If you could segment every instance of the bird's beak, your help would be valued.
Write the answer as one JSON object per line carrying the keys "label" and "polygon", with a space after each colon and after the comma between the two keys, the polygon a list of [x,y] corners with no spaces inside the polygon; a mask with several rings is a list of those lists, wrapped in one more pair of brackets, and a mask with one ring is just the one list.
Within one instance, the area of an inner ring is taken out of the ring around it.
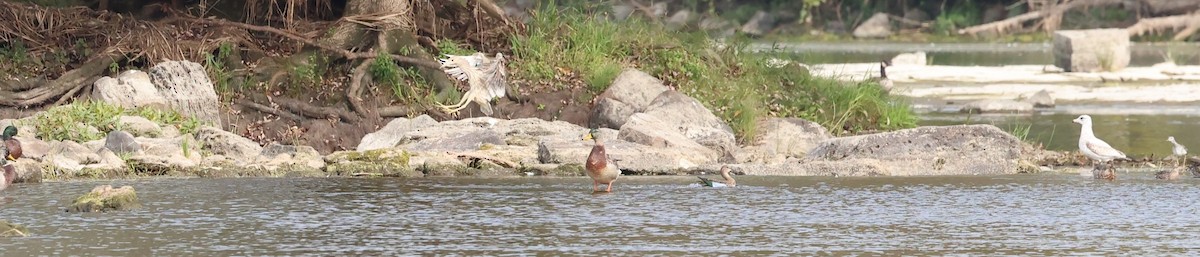
{"label": "bird's beak", "polygon": [[586,134],[582,137],[583,142],[584,141],[592,140],[593,138],[593,136],[589,133],[588,133]]}
{"label": "bird's beak", "polygon": [[1082,124],[1079,119],[1075,119],[1074,121],[1073,119],[1073,123],[1080,124]]}

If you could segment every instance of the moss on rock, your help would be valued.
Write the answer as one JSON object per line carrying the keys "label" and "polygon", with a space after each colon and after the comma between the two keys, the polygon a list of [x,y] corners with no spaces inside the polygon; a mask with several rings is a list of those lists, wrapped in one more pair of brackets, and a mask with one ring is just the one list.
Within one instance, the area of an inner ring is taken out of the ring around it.
{"label": "moss on rock", "polygon": [[423,174],[409,167],[410,154],[403,149],[387,148],[385,149],[377,149],[360,152],[356,151],[341,151],[333,153],[324,158],[328,164],[325,168],[325,173],[341,176],[348,176],[371,175],[397,177],[421,177]]}
{"label": "moss on rock", "polygon": [[68,212],[103,212],[116,210],[120,211],[133,209],[139,207],[140,203],[134,189],[129,186],[125,186],[115,189],[110,185],[96,186],[92,191],[77,198],[67,209]]}

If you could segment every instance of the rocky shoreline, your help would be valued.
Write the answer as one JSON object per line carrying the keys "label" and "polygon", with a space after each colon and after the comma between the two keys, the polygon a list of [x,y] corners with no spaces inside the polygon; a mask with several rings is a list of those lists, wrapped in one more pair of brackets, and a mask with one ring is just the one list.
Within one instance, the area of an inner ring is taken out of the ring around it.
{"label": "rocky shoreline", "polygon": [[[66,179],[159,176],[235,177],[252,176],[370,176],[414,177],[431,176],[583,176],[582,165],[592,143],[581,138],[590,128],[570,123],[529,118],[509,120],[486,117],[443,121],[426,116],[392,119],[387,125],[363,137],[356,150],[322,154],[311,147],[273,143],[263,146],[242,136],[209,125],[183,135],[174,126],[157,124],[139,116],[118,116],[114,129],[105,138],[86,142],[45,141],[36,137],[35,116],[14,120],[0,120],[0,126],[16,123],[26,156],[16,161],[19,182]],[[756,141],[738,144],[730,127],[693,98],[664,86],[660,80],[635,69],[624,70],[605,93],[597,98],[591,120],[610,141],[606,143],[610,157],[617,160],[625,175],[674,175],[710,173],[727,164],[738,174],[800,176],[903,176],[985,174],[1009,174],[1040,171],[1035,163],[1065,158],[1060,154],[1050,157],[992,125],[967,125],[917,128],[858,136],[836,137],[816,123],[796,118],[771,118],[759,121]],[[190,106],[206,106],[180,100]]]}

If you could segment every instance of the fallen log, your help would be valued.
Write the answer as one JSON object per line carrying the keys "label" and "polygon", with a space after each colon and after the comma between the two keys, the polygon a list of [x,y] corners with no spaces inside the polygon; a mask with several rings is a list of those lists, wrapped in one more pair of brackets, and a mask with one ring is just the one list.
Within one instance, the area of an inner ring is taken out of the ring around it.
{"label": "fallen log", "polygon": [[1027,21],[1040,18],[1054,16],[1061,16],[1061,14],[1074,8],[1095,6],[1114,5],[1121,4],[1123,0],[1091,0],[1087,1],[1074,1],[1064,4],[1058,5],[1042,10],[1032,11],[1003,20],[970,27],[959,30],[957,34],[969,34],[974,35],[986,31],[994,31],[1001,33],[1018,26]]}

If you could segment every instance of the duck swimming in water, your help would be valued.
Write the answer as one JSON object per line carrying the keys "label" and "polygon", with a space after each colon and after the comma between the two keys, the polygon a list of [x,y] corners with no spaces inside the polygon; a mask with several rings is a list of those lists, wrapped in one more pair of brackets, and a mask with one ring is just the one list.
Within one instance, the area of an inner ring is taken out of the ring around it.
{"label": "duck swimming in water", "polygon": [[10,125],[6,127],[2,133],[0,133],[0,141],[4,141],[0,146],[0,164],[3,168],[3,173],[0,173],[0,190],[4,190],[14,181],[16,176],[15,169],[11,162],[22,156],[22,150],[20,142],[14,137],[17,133],[16,127]]}
{"label": "duck swimming in water", "polygon": [[723,166],[720,170],[720,174],[724,181],[718,181],[702,177],[698,177],[701,181],[701,185],[708,187],[736,187],[736,182],[730,174],[731,170],[728,166]]}

